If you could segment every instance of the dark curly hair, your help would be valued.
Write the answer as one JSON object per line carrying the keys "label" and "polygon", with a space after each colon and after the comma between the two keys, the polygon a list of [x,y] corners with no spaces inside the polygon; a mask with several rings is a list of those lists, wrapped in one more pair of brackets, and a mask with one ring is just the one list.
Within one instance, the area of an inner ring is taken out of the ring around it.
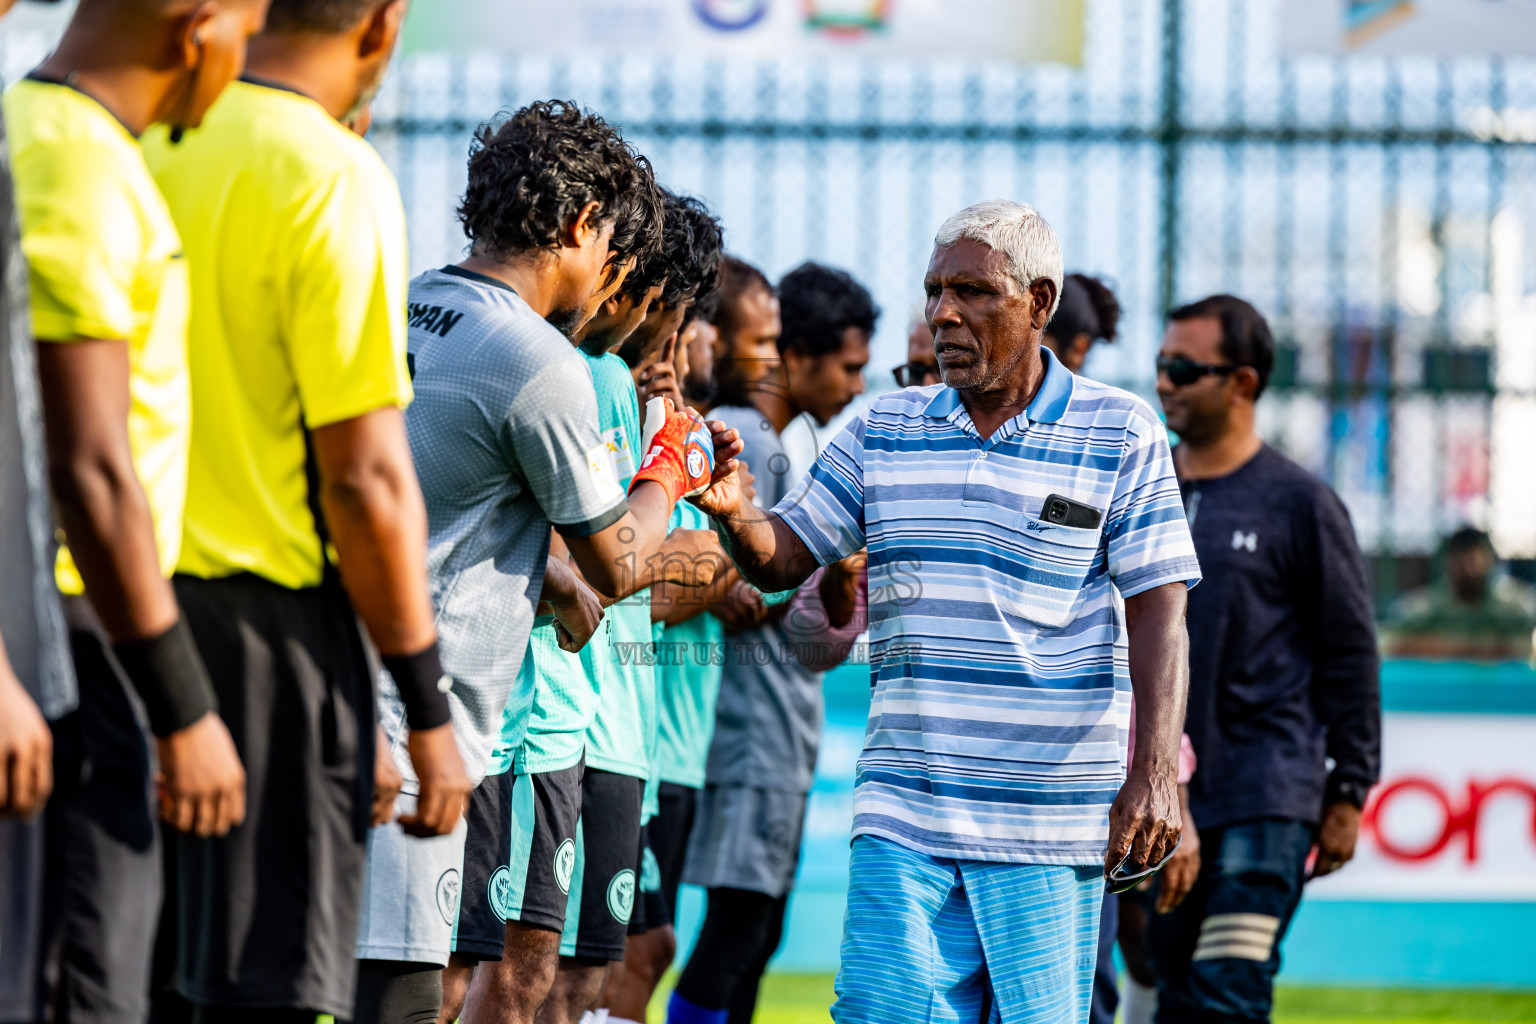
{"label": "dark curly hair", "polygon": [[807,261],[784,276],[778,286],[783,329],[778,345],[781,354],[794,348],[812,356],[821,356],[842,350],[846,330],[852,326],[872,336],[880,312],[868,291],[845,271]]}
{"label": "dark curly hair", "polygon": [[723,236],[720,224],[701,200],[662,189],[662,245],[656,254],[632,271],[625,281],[624,293],[637,300],[658,283],[663,285],[660,301],[667,306],[698,299],[713,292],[718,282]]}
{"label": "dark curly hair", "polygon": [[342,33],[358,25],[362,19],[384,4],[387,0],[272,0],[265,23],[265,30],[273,32],[295,31],[328,34]]}
{"label": "dark curly hair", "polygon": [[498,121],[485,122],[476,132],[470,150],[467,187],[457,212],[474,252],[499,259],[557,246],[560,234],[589,202],[598,202],[597,223],[614,225],[611,249],[620,258],[650,259],[661,243],[661,195],[650,166],[605,120],[570,101],[549,100],[533,103]]}
{"label": "dark curly hair", "polygon": [[1079,273],[1072,273],[1065,276],[1057,309],[1044,333],[1051,337],[1070,344],[1080,333],[1095,341],[1113,342],[1116,338],[1121,309],[1114,293],[1107,284],[1100,279]]}

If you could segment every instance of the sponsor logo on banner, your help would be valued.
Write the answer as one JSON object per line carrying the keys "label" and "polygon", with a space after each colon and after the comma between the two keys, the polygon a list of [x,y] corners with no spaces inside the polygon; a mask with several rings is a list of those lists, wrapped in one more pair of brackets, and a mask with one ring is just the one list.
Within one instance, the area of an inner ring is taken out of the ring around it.
{"label": "sponsor logo on banner", "polygon": [[769,0],[693,0],[693,8],[699,19],[711,28],[721,31],[732,32],[747,29],[762,21],[769,9]]}
{"label": "sponsor logo on banner", "polygon": [[560,56],[601,52],[686,54],[690,57],[764,59],[848,56],[926,61],[954,57],[970,63],[997,61],[1079,64],[1082,55],[1084,0],[697,0],[454,0],[450,3],[416,4],[407,20],[402,45],[405,53],[495,51]]}
{"label": "sponsor logo on banner", "polygon": [[1536,762],[1530,754],[1536,747],[1536,715],[1388,713],[1383,716],[1383,759],[1381,781],[1372,791],[1365,808],[1356,858],[1337,873],[1307,885],[1308,898],[1420,900],[1536,900]]}
{"label": "sponsor logo on banner", "polygon": [[836,35],[854,36],[887,28],[893,5],[893,0],[802,0],[807,27]]}

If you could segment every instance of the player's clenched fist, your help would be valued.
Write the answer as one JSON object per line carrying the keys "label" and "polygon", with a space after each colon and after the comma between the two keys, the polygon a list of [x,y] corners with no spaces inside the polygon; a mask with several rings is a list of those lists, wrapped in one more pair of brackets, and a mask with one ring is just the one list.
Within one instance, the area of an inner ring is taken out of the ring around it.
{"label": "player's clenched fist", "polygon": [[644,479],[660,483],[666,490],[673,504],[683,497],[700,493],[709,486],[715,466],[715,448],[709,429],[699,415],[691,409],[677,410],[669,398],[653,398],[647,403],[643,461],[631,484],[631,492]]}
{"label": "player's clenched fist", "polygon": [[399,815],[398,822],[406,833],[420,837],[443,835],[452,831],[461,816],[472,786],[464,770],[451,723],[432,728],[409,730],[407,744],[412,766],[419,781],[419,791],[415,813]]}
{"label": "player's clenched fist", "polygon": [[0,816],[12,814],[27,818],[42,808],[52,789],[52,735],[40,711],[15,676],[0,645]]}

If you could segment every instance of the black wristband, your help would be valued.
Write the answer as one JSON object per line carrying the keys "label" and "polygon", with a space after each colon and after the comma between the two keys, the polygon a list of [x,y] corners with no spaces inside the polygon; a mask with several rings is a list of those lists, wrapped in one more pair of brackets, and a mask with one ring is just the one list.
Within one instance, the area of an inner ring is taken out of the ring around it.
{"label": "black wristband", "polygon": [[114,655],[145,705],[151,730],[155,736],[163,738],[196,722],[209,712],[217,710],[217,699],[209,676],[185,620],[179,618],[175,624],[156,637],[113,644]]}
{"label": "black wristband", "polygon": [[1330,776],[1326,783],[1324,803],[1325,807],[1338,803],[1348,803],[1362,810],[1368,798],[1370,785],[1350,780],[1343,780]]}
{"label": "black wristband", "polygon": [[442,668],[438,645],[435,640],[429,647],[413,655],[382,656],[382,662],[394,680],[404,705],[407,724],[413,730],[433,729],[450,721],[450,711],[447,694],[451,681]]}

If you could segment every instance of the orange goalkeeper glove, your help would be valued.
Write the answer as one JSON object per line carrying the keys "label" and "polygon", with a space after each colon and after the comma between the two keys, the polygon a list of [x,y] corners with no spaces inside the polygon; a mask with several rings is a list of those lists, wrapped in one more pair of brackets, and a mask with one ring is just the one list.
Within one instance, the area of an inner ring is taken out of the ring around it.
{"label": "orange goalkeeper glove", "polygon": [[676,410],[670,399],[654,398],[647,405],[643,460],[630,485],[630,492],[643,480],[653,480],[665,487],[672,505],[684,497],[700,494],[709,487],[714,469],[713,437],[700,416],[691,409]]}

